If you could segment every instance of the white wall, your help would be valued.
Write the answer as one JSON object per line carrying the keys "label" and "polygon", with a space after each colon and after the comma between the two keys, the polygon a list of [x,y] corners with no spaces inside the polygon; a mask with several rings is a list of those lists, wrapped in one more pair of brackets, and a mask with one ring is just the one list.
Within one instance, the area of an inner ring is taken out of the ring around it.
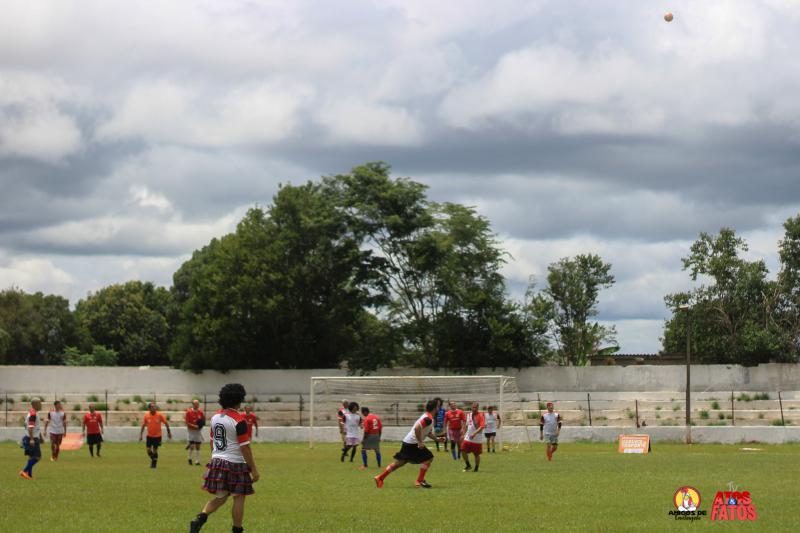
{"label": "white wall", "polygon": [[[197,374],[164,367],[75,367],[53,366],[0,366],[0,394],[98,393],[103,392],[129,394],[215,394],[224,383],[239,382],[250,392],[264,394],[306,394],[309,389],[309,379],[313,376],[344,376],[345,372],[329,369],[303,370],[235,370],[225,374],[212,371]],[[570,391],[581,392],[683,391],[685,383],[685,366],[642,365],[625,367],[607,366],[583,367],[540,367],[525,369],[480,369],[479,374],[488,375],[504,374],[517,377],[520,392]],[[736,365],[696,365],[692,367],[692,391],[757,391],[800,390],[800,364],[766,364],[755,367],[744,367]],[[386,369],[377,375],[442,375],[446,373],[420,369]]]}

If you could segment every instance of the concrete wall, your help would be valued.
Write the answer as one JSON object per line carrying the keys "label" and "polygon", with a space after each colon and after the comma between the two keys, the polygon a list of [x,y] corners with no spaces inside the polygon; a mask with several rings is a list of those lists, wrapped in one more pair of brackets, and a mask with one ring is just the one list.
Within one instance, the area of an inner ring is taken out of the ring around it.
{"label": "concrete wall", "polygon": [[[731,444],[755,442],[772,444],[795,443],[800,442],[800,427],[778,427],[739,426],[735,427],[694,427],[691,432],[695,443],[718,443]],[[560,442],[588,441],[614,443],[621,433],[649,434],[655,451],[659,442],[682,442],[685,434],[684,427],[648,427],[639,429],[627,427],[566,427],[561,430]],[[294,427],[260,427],[259,437],[253,439],[257,442],[307,442],[309,428],[296,426]],[[110,442],[132,442],[138,439],[139,429],[131,427],[106,428],[105,439]],[[340,442],[338,428],[314,428],[315,442]],[[501,437],[507,441],[527,443],[523,427],[506,427]],[[392,442],[391,446],[405,436],[408,428],[388,427],[384,429],[383,440]],[[0,428],[0,441],[18,441],[23,435],[23,428]],[[173,441],[183,443],[186,438],[186,428],[174,428],[173,433]],[[534,427],[528,427],[528,434],[532,443],[538,443],[538,430]]]}
{"label": "concrete wall", "polygon": [[[102,392],[130,394],[215,394],[224,383],[241,382],[251,393],[270,394],[291,394],[308,393],[309,378],[313,376],[344,376],[346,372],[330,369],[302,370],[236,370],[225,374],[209,371],[198,374],[164,367],[75,367],[53,366],[0,366],[0,393],[18,394],[61,393],[95,393]],[[516,377],[520,392],[570,391],[583,392],[683,391],[685,383],[685,366],[642,365],[622,367],[610,366],[580,367],[540,367],[525,369],[481,369],[478,374],[487,375],[505,374]],[[755,367],[744,367],[736,365],[696,365],[692,367],[692,390],[697,392],[718,391],[757,391],[800,390],[800,364],[766,364]],[[446,375],[444,371],[436,372],[424,369],[385,369],[377,375]]]}

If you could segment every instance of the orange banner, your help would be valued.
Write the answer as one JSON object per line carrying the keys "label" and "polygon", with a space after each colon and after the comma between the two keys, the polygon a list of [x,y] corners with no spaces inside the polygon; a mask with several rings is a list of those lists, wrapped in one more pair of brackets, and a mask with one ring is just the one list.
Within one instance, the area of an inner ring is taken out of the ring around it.
{"label": "orange banner", "polygon": [[81,433],[68,433],[63,437],[60,449],[63,450],[76,450],[80,449],[84,442]]}
{"label": "orange banner", "polygon": [[650,440],[650,436],[645,434],[639,434],[635,435],[619,435],[619,444],[618,449],[619,453],[640,453],[638,454],[648,453],[651,451]]}

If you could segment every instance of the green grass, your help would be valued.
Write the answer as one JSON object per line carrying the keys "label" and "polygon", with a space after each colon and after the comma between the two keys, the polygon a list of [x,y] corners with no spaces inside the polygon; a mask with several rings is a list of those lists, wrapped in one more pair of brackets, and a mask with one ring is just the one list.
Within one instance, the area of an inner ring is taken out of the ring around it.
{"label": "green grass", "polygon": [[[454,522],[474,521],[485,531],[666,531],[731,528],[706,518],[694,523],[677,523],[668,514],[675,489],[690,484],[702,493],[701,510],[710,510],[713,496],[730,482],[750,491],[759,516],[755,523],[739,524],[749,531],[796,531],[796,480],[800,478],[800,446],[794,445],[681,445],[655,442],[653,454],[638,456],[617,454],[616,444],[562,443],[552,463],[545,461],[542,445],[485,456],[480,473],[466,473],[443,452],[438,453],[427,478],[435,488],[426,491],[412,486],[419,468],[411,464],[390,475],[383,490],[377,490],[371,479],[378,471],[375,467],[364,473],[349,463],[340,464],[336,445],[321,445],[310,451],[306,444],[254,445],[254,450],[262,475],[254,496],[247,498],[244,529],[251,532],[416,531],[453,531]],[[203,468],[186,465],[182,442],[163,446],[158,470],[150,470],[143,444],[105,444],[102,459],[89,459],[87,449],[63,453],[60,462],[50,463],[47,449],[31,483],[16,476],[25,461],[20,449],[12,443],[0,443],[0,494],[6,531],[128,532],[185,532],[188,522],[206,502],[206,494],[199,490]],[[230,532],[229,504],[211,518],[203,533]],[[384,458],[391,457],[398,445],[384,442]],[[742,446],[757,447],[763,451],[742,452]]]}

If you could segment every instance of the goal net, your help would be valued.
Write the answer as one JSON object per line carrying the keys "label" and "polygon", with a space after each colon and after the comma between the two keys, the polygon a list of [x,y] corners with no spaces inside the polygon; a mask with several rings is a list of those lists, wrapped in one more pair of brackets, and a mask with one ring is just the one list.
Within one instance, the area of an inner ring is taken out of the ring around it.
{"label": "goal net", "polygon": [[[479,401],[483,413],[490,404],[501,416],[502,423],[497,436],[498,443],[506,442],[517,443],[530,440],[526,426],[530,425],[521,403],[516,378],[499,375],[487,376],[418,376],[376,377],[312,377],[310,386],[309,443],[312,447],[315,440],[315,428],[338,427],[337,413],[344,399],[357,402],[361,407],[368,406],[371,412],[379,415],[385,428],[401,427],[403,435],[424,410],[425,402],[438,396],[443,399],[447,409],[447,402],[452,400],[465,412],[471,408],[472,402]],[[383,436],[390,440],[398,431],[385,431]]]}

